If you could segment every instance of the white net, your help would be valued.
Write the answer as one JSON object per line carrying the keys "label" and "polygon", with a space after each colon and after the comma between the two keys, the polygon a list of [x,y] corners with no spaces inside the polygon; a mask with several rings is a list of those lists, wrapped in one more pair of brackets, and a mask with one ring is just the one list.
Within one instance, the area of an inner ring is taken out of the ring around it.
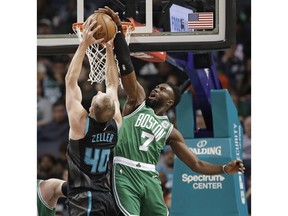
{"label": "white net", "polygon": [[133,30],[134,30],[132,25],[128,25],[124,28],[126,29],[125,36],[126,41],[129,46],[131,34]]}
{"label": "white net", "polygon": [[[90,81],[92,85],[94,82],[98,83],[102,83],[105,79],[105,73],[106,53],[106,47],[100,44],[92,44],[87,48],[86,53],[87,56],[90,64],[90,70],[89,77],[88,81]],[[74,26],[73,29],[74,31],[78,38],[79,38],[80,42],[82,41],[82,37],[81,24]],[[129,46],[129,44],[132,30],[133,30],[132,26],[128,25],[126,29],[125,36],[126,41]],[[120,71],[118,66],[118,62],[116,56],[115,57],[116,64],[118,68],[119,77],[120,77]],[[119,82],[122,87],[120,78],[119,78]]]}

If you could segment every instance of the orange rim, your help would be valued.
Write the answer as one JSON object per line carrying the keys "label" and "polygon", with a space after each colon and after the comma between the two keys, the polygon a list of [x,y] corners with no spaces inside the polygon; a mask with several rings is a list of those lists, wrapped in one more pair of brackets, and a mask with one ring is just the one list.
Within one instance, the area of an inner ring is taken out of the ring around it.
{"label": "orange rim", "polygon": [[135,28],[135,27],[132,23],[128,22],[121,22],[124,35],[126,35],[127,30],[130,26],[131,30],[129,31],[133,31]]}
{"label": "orange rim", "polygon": [[77,28],[78,27],[82,33],[83,27],[83,22],[77,22],[72,24],[72,28],[75,32]]}
{"label": "orange rim", "polygon": [[[135,24],[133,19],[131,18],[127,18],[131,21],[130,22],[126,21],[121,22],[122,27],[123,31],[123,33],[126,35],[127,30],[130,26],[132,32],[135,28]],[[77,26],[82,33],[83,27],[83,23],[85,22],[77,22],[72,24],[72,28],[75,32],[77,28]]]}
{"label": "orange rim", "polygon": [[130,21],[125,21],[121,22],[124,35],[125,33],[125,36],[128,28],[128,27],[132,28],[129,30],[132,31],[135,29],[135,25],[134,20],[131,16],[131,18],[126,18]]}

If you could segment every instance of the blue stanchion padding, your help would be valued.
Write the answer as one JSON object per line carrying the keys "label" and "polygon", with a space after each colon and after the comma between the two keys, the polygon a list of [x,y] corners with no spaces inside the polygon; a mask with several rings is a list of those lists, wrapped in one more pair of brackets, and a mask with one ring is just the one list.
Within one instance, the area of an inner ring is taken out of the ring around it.
{"label": "blue stanchion padding", "polygon": [[[231,159],[237,159],[241,160],[242,158],[243,133],[243,129],[239,120],[238,116],[238,112],[229,93],[225,88],[220,90],[211,90],[211,94],[212,108],[213,117],[214,137],[227,137],[231,138]],[[241,214],[245,215],[247,207],[245,187],[244,180],[244,175],[239,173],[239,174],[233,176],[235,183],[234,187],[237,195],[236,198],[237,202],[243,213]]]}
{"label": "blue stanchion padding", "polygon": [[[203,175],[192,171],[181,161],[175,156],[174,165],[174,170],[172,196],[171,211],[170,209],[171,216],[247,216],[248,214],[246,199],[243,200],[244,204],[240,203],[237,198],[240,194],[239,189],[238,175]],[[224,164],[231,160],[231,153],[233,149],[232,139],[228,138],[209,138],[205,139],[185,139],[187,146],[201,159],[216,164]]]}
{"label": "blue stanchion padding", "polygon": [[233,125],[234,123],[238,125],[239,125],[238,113],[236,108],[228,92],[228,90],[224,89],[220,89],[222,90],[211,90],[211,100],[213,105],[212,106],[214,134],[214,137],[229,137],[233,136],[234,132],[234,128]]}
{"label": "blue stanchion padding", "polygon": [[195,123],[193,109],[194,111],[193,105],[192,96],[190,92],[184,92],[181,98],[181,99],[180,103],[176,106],[177,118],[177,124],[179,131],[181,131],[182,134],[184,138],[194,138],[194,132],[195,128],[194,127]]}
{"label": "blue stanchion padding", "polygon": [[[244,177],[242,173],[231,175],[211,175],[213,176],[199,174],[190,170],[191,169],[175,156],[171,208],[170,210],[171,216],[248,216],[248,211],[245,190]],[[229,161],[242,158],[243,130],[239,121],[237,111],[227,90],[211,90],[214,137],[206,138],[185,138],[186,145],[201,159],[216,164],[225,164]],[[178,128],[182,134],[181,128],[185,128],[185,125],[181,125],[182,118],[178,122]],[[177,120],[180,113],[177,112]],[[219,131],[224,129],[224,132]]]}

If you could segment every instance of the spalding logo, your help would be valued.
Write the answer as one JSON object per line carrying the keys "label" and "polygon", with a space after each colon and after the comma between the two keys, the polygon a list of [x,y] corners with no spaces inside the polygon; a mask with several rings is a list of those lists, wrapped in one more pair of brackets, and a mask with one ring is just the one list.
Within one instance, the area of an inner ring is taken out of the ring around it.
{"label": "spalding logo", "polygon": [[207,144],[207,140],[201,140],[196,144],[198,148],[202,148],[206,146]]}

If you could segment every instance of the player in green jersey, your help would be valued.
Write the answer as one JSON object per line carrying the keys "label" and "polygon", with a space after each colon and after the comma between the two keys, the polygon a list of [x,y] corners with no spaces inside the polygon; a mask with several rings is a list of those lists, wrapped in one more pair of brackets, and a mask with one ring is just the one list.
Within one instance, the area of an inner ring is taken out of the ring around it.
{"label": "player in green jersey", "polygon": [[[122,33],[118,33],[114,40],[114,51],[118,60],[121,76],[121,80],[125,91],[127,95],[127,99],[122,112],[123,118],[122,127],[119,133],[118,142],[115,148],[113,164],[113,189],[118,206],[125,215],[162,216],[168,215],[169,213],[164,202],[159,176],[155,169],[161,151],[166,143],[170,145],[177,156],[192,170],[199,173],[209,175],[226,174],[234,174],[245,169],[241,160],[232,161],[225,165],[217,165],[209,163],[199,159],[186,145],[183,137],[179,131],[169,122],[168,118],[165,114],[167,110],[177,105],[180,100],[181,94],[180,90],[172,84],[164,83],[156,86],[151,92],[147,98],[143,88],[137,80],[133,65],[131,60],[128,46]],[[111,16],[121,32],[121,22],[117,13],[107,7],[98,9],[98,10]]]}
{"label": "player in green jersey", "polygon": [[47,180],[43,180],[37,179],[37,215],[40,216],[55,216],[56,212],[56,206],[57,202],[60,197],[66,197],[67,193],[67,185],[66,181],[59,179],[52,178]]}

